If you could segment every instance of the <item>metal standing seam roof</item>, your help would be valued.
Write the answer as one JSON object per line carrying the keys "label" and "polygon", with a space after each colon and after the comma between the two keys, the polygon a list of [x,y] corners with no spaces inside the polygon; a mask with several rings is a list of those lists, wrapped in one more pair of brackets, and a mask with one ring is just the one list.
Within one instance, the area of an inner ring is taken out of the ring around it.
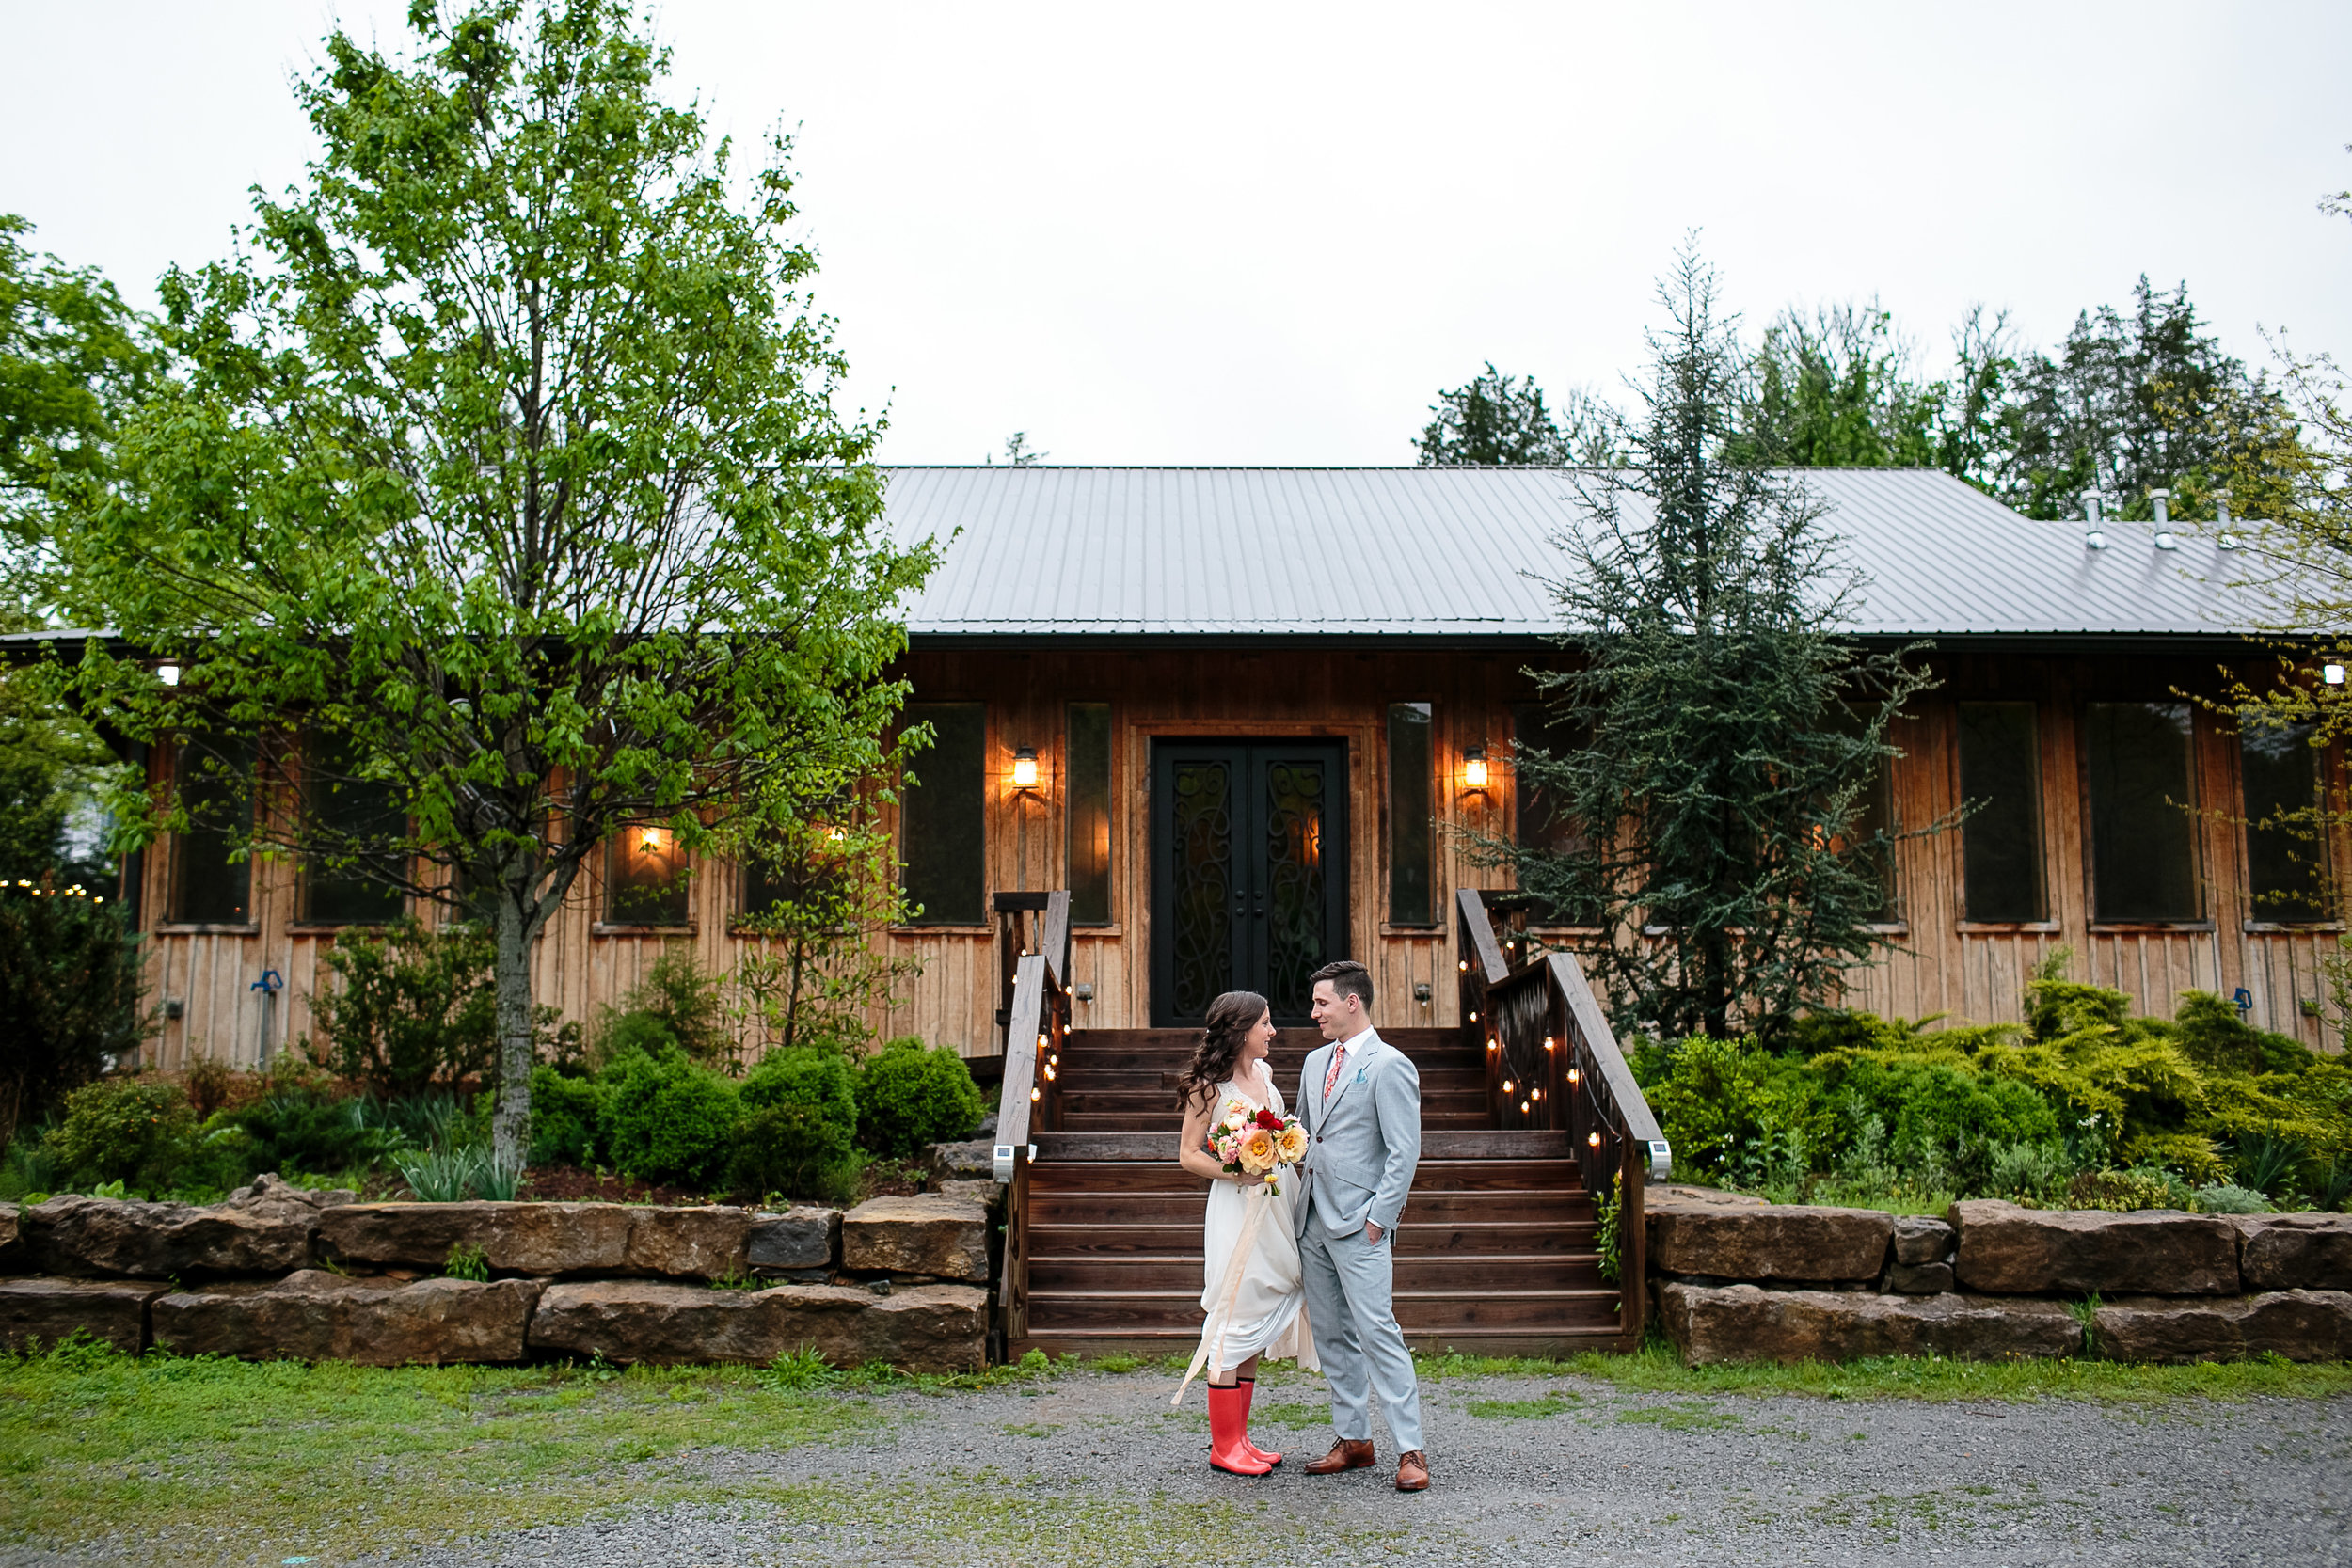
{"label": "metal standing seam roof", "polygon": [[[895,538],[942,540],[943,564],[907,606],[913,638],[1209,636],[1533,638],[1564,630],[1544,582],[1565,568],[1557,539],[1585,517],[1596,475],[1542,467],[1096,467],[1035,466],[887,468],[886,518]],[[1849,631],[1860,636],[2237,636],[2270,619],[2256,593],[2228,584],[2246,574],[2246,559],[2184,531],[2177,550],[2158,551],[2152,524],[2106,522],[2106,549],[2088,549],[2083,522],[2030,520],[1937,469],[1808,469],[1803,473],[1866,581]]]}

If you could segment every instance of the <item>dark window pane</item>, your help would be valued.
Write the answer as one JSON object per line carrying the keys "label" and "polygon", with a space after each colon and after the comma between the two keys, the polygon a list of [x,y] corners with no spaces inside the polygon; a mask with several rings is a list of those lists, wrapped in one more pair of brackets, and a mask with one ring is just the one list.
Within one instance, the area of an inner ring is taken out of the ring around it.
{"label": "dark window pane", "polygon": [[1428,703],[1391,704],[1388,722],[1389,784],[1390,922],[1399,925],[1428,926],[1436,921],[1433,878],[1434,843],[1432,705]]}
{"label": "dark window pane", "polygon": [[850,891],[837,849],[829,850],[833,830],[813,827],[806,835],[809,852],[796,857],[789,843],[767,847],[742,867],[742,916],[754,918],[791,914],[797,924],[850,919],[852,913],[845,899]]}
{"label": "dark window pane", "polygon": [[919,781],[901,791],[901,847],[908,899],[919,909],[913,918],[917,925],[985,925],[986,709],[981,704],[911,704],[906,711],[909,722],[928,722],[935,732],[932,745],[915,757],[912,768]]}
{"label": "dark window pane", "polygon": [[2318,753],[2311,744],[2311,725],[2274,722],[2251,713],[2243,719],[2240,737],[2249,872],[2254,919],[2277,922],[2311,921],[2330,918],[2326,842],[2318,828],[2319,783]]}
{"label": "dark window pane", "polygon": [[625,828],[608,842],[607,922],[622,925],[683,926],[690,922],[690,880],[685,856],[674,831],[664,825],[639,825]]}
{"label": "dark window pane", "polygon": [[[318,736],[310,746],[301,782],[304,815],[323,832],[320,839],[341,859],[348,853],[404,834],[406,821],[389,784],[352,778],[347,745],[337,739]],[[401,891],[347,862],[330,868],[316,859],[305,863],[302,888],[304,919],[321,924],[381,924],[398,918],[405,901]]]}
{"label": "dark window pane", "polygon": [[1112,734],[1109,704],[1089,703],[1068,705],[1065,773],[1067,795],[1066,850],[1068,885],[1072,897],[1072,919],[1074,924],[1095,926],[1112,924],[1111,861],[1111,816]]}
{"label": "dark window pane", "polygon": [[[1561,717],[1546,705],[1526,703],[1513,706],[1514,747],[1515,835],[1520,848],[1563,855],[1582,852],[1587,847],[1575,819],[1561,806],[1556,793],[1540,783],[1526,759],[1528,753],[1540,752],[1545,760],[1565,760],[1589,748],[1589,730],[1582,722]],[[1597,901],[1580,908],[1561,909],[1541,901],[1530,907],[1529,919],[1534,924],[1550,926],[1588,926],[1599,923],[1602,914]],[[1519,879],[1523,887],[1531,879],[1524,866]]]}
{"label": "dark window pane", "polygon": [[198,738],[179,747],[174,764],[179,799],[188,813],[191,827],[176,836],[173,851],[170,907],[173,921],[190,924],[246,924],[252,921],[250,861],[231,862],[230,855],[251,825],[251,752],[240,743],[216,744]]}
{"label": "dark window pane", "polygon": [[1513,707],[1515,757],[1514,773],[1517,796],[1516,838],[1522,847],[1563,852],[1582,847],[1575,823],[1558,809],[1553,795],[1516,760],[1518,752],[1539,752],[1550,759],[1565,758],[1585,748],[1583,726],[1557,716],[1543,705],[1529,704]]}
{"label": "dark window pane", "polygon": [[2090,811],[2094,919],[2103,922],[2194,920],[2201,916],[2194,832],[2189,706],[2180,703],[2089,704],[2085,741]]}
{"label": "dark window pane", "polygon": [[2036,709],[2030,703],[1963,703],[1957,710],[1961,792],[1971,812],[1962,823],[1964,918],[1983,922],[2027,922],[2046,919],[2041,833],[2040,755]]}

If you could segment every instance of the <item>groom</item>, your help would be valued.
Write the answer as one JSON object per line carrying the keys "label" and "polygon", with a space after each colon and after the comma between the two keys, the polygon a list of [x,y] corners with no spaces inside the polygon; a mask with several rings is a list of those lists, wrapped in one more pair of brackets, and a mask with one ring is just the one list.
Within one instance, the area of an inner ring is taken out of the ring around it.
{"label": "groom", "polygon": [[1327,1041],[1305,1063],[1295,1106],[1311,1139],[1297,1222],[1309,1320],[1328,1386],[1337,1440],[1328,1454],[1306,1465],[1308,1474],[1328,1474],[1375,1465],[1368,1396],[1376,1388],[1400,1457],[1394,1484],[1399,1491],[1419,1492],[1429,1486],[1413,1364],[1392,1309],[1392,1232],[1412,1183],[1421,1148],[1419,1075],[1409,1057],[1382,1042],[1368,1019],[1373,995],[1369,971],[1359,962],[1338,959],[1312,974],[1312,1017]]}

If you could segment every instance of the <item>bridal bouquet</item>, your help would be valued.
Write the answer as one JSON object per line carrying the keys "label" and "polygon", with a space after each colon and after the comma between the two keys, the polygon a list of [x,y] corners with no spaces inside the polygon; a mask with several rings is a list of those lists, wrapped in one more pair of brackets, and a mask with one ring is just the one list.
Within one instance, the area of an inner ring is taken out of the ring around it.
{"label": "bridal bouquet", "polygon": [[[1228,1099],[1216,1122],[1208,1131],[1209,1147],[1229,1173],[1261,1176],[1279,1172],[1279,1166],[1298,1164],[1306,1153],[1309,1139],[1297,1118],[1257,1108],[1236,1096]],[[1270,1193],[1279,1194],[1279,1178],[1266,1183]]]}

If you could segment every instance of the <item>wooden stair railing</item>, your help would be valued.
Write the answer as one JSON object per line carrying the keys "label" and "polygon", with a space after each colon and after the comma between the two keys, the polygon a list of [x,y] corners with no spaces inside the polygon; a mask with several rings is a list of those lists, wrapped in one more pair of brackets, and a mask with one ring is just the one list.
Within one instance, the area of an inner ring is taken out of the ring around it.
{"label": "wooden stair railing", "polygon": [[1001,1031],[1009,1025],[1015,986],[1015,971],[1020,957],[1042,953],[1063,989],[1069,989],[1071,946],[1070,895],[1065,889],[1035,892],[994,892],[991,909],[997,920],[999,985],[995,1022]]}
{"label": "wooden stair railing", "polygon": [[[1070,1023],[1068,892],[996,894],[993,908],[1005,918],[1000,942],[1007,952],[1002,1077],[993,1149],[993,1175],[1007,1188],[995,1319],[991,1328],[992,1354],[1001,1362],[1007,1346],[1027,1336],[1027,1249],[1029,1167],[1036,1155],[1035,1134],[1057,1127],[1057,1069]],[[1024,930],[1023,915],[1035,917]]]}
{"label": "wooden stair railing", "polygon": [[[1645,1309],[1645,1189],[1672,1176],[1672,1152],[1608,1025],[1580,963],[1568,953],[1530,955],[1522,896],[1463,889],[1456,894],[1464,1034],[1484,1049],[1493,1127],[1503,1130],[1565,1131],[1587,1189],[1600,1201],[1616,1196],[1621,1347],[1629,1354],[1641,1345]],[[1517,918],[1498,929],[1497,915]],[[1514,968],[1505,952],[1522,960]]]}

